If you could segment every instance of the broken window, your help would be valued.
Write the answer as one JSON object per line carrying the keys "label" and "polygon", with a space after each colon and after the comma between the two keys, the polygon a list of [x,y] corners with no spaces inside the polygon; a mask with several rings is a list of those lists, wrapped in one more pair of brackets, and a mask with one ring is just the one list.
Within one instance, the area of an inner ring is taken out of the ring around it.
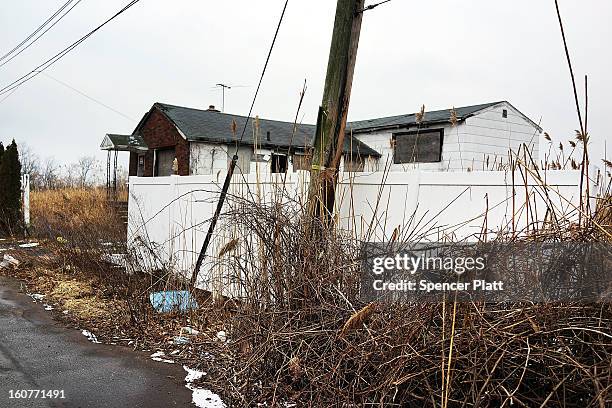
{"label": "broken window", "polygon": [[272,154],[271,159],[271,172],[274,173],[286,173],[288,168],[288,159],[286,155],[274,154]]}
{"label": "broken window", "polygon": [[144,154],[140,154],[138,155],[137,170],[137,177],[143,177],[144,175],[145,162],[145,158]]}
{"label": "broken window", "polygon": [[425,163],[440,162],[442,159],[442,150],[444,129],[427,129],[425,130],[397,133],[393,135],[392,145],[394,150],[393,157],[395,164],[414,163]]}

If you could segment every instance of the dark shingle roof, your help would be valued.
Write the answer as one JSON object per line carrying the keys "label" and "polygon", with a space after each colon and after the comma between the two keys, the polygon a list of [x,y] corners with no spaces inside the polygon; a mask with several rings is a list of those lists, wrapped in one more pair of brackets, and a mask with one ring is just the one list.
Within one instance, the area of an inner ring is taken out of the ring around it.
{"label": "dark shingle roof", "polygon": [[[357,133],[380,129],[401,127],[413,125],[417,125],[416,118],[416,113],[414,114],[407,114],[352,122],[347,125],[347,129]],[[496,102],[470,106],[455,108],[458,121],[462,121],[480,111],[505,102],[506,101]],[[451,116],[451,109],[445,109],[436,111],[426,112],[422,124],[449,123]],[[538,126],[526,117],[524,117],[535,125]]]}
{"label": "dark shingle roof", "polygon": [[[236,139],[240,137],[246,121],[247,117],[223,113],[212,110],[202,110],[161,103],[157,103],[153,106],[158,108],[172,121],[189,141],[204,141],[227,144],[235,143]],[[257,144],[263,147],[280,148],[308,148],[312,146],[315,132],[315,125],[299,124],[292,140],[293,129],[294,123],[263,119],[259,119],[259,139]],[[366,156],[381,156],[378,152],[354,138],[345,137],[344,152],[351,152]],[[253,127],[254,119],[250,119],[242,144],[254,145]],[[237,133],[236,138],[231,131],[231,125],[234,120],[237,125]],[[269,141],[266,139],[269,131]]]}
{"label": "dark shingle roof", "polygon": [[107,134],[102,143],[101,148],[103,150],[133,151],[142,150],[146,151],[149,148],[141,136],[136,134],[130,135],[111,134]]}

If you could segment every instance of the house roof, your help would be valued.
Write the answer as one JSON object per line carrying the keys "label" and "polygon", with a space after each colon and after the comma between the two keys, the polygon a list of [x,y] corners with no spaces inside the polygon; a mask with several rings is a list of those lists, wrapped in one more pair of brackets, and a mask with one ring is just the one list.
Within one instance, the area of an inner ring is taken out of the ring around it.
{"label": "house roof", "polygon": [[[351,130],[355,133],[359,133],[392,128],[404,127],[413,125],[417,125],[416,113],[358,121],[347,123],[347,129]],[[515,108],[507,101],[499,101],[490,103],[454,108],[457,116],[457,120],[461,122],[481,111],[502,104],[507,104],[511,106],[525,118],[529,122],[541,132],[542,128]],[[423,125],[445,123],[450,123],[452,109],[445,109],[434,111],[426,112],[421,123]]]}
{"label": "house roof", "polygon": [[[213,110],[203,110],[161,103],[155,103],[153,108],[158,108],[177,128],[188,141],[203,141],[216,143],[229,144],[235,143],[245,125],[248,117],[223,113]],[[308,148],[313,146],[315,130],[315,125],[298,124],[294,136],[293,133],[294,123],[263,119],[257,119],[259,124],[259,139],[256,144],[264,148]],[[359,155],[380,157],[379,153],[355,138],[345,137],[344,152],[351,152]],[[242,144],[254,145],[253,126],[256,120],[252,117],[247,126],[246,132]],[[231,128],[233,120],[237,125],[237,136],[232,135]],[[141,125],[133,132],[137,133]]]}
{"label": "house roof", "polygon": [[148,146],[142,138],[142,137],[136,134],[132,135],[106,134],[100,147],[102,151],[103,150],[130,151],[144,151],[148,150]]}

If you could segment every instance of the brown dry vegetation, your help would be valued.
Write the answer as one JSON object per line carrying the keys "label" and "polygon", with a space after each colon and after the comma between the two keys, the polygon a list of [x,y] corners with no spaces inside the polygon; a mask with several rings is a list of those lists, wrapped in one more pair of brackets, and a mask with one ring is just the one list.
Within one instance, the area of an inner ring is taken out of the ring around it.
{"label": "brown dry vegetation", "polygon": [[[176,351],[173,360],[195,364],[210,374],[203,381],[233,406],[252,406],[264,402],[275,407],[291,400],[301,406],[404,406],[408,407],[501,406],[528,406],[605,407],[612,403],[612,306],[608,304],[496,304],[443,302],[415,304],[365,303],[358,297],[359,265],[359,242],[333,229],[320,228],[316,239],[309,231],[313,221],[304,216],[303,209],[245,202],[232,198],[222,220],[255,235],[260,246],[254,251],[240,251],[246,239],[238,234],[217,256],[229,272],[249,278],[243,284],[247,296],[235,302],[213,302],[198,293],[201,309],[184,314],[159,315],[152,310],[147,297],[150,291],[188,287],[166,270],[131,274],[99,259],[125,244],[124,232],[118,232],[103,195],[95,191],[62,191],[37,194],[33,201],[34,232],[47,239],[45,260],[31,259],[17,272],[35,290],[45,293],[58,308],[57,317],[93,331],[102,340],[144,349]],[[591,220],[582,226],[566,223],[554,232],[543,230],[532,235],[545,239],[561,233],[565,239],[588,240],[608,239],[612,223],[611,198],[600,200]],[[185,346],[173,345],[172,340],[186,325],[202,331]],[[223,344],[215,336],[220,329],[226,331],[231,341]]]}

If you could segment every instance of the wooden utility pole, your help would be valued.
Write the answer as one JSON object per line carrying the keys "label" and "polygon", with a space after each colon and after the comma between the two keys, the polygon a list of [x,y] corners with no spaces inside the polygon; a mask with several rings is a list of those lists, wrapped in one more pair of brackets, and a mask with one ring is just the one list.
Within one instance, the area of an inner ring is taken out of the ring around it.
{"label": "wooden utility pole", "polygon": [[324,220],[328,219],[333,214],[338,168],[343,150],[345,131],[351,91],[365,0],[338,0],[325,84],[322,104],[319,109],[315,137],[309,188],[308,208],[311,214]]}

